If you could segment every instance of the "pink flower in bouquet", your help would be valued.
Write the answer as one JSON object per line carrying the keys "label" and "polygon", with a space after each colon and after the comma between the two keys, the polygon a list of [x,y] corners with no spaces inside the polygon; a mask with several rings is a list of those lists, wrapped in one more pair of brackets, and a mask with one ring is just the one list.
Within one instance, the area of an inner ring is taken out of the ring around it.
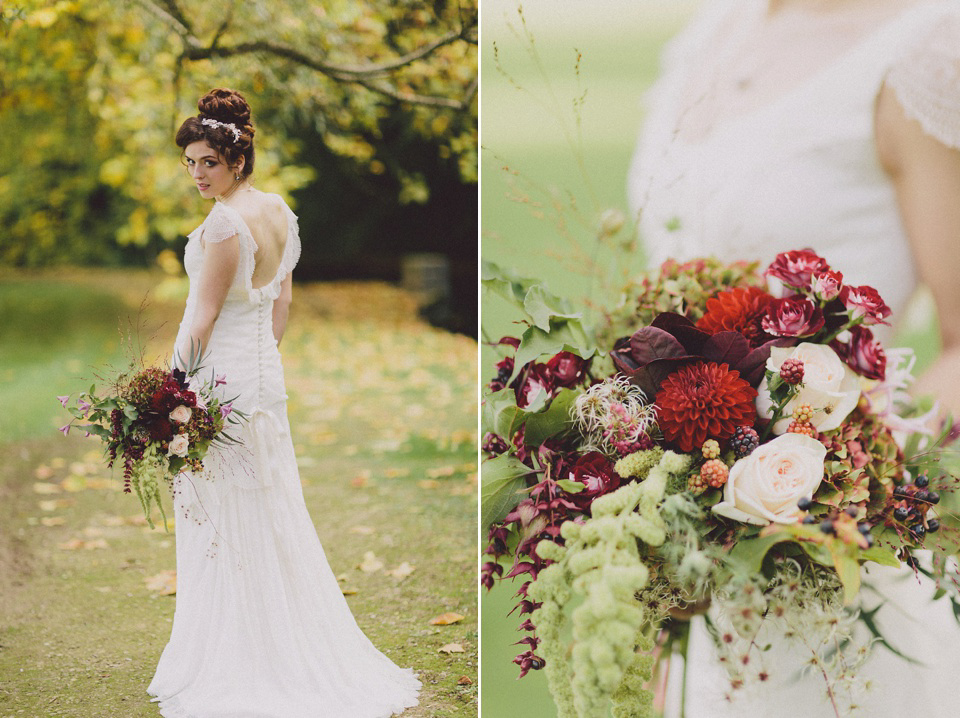
{"label": "pink flower in bouquet", "polygon": [[184,405],[178,405],[169,415],[170,420],[180,423],[185,423],[189,421],[193,411],[188,407]]}
{"label": "pink flower in bouquet", "polygon": [[853,320],[863,318],[863,323],[868,325],[879,324],[889,324],[884,320],[891,315],[891,311],[876,290],[868,286],[844,286],[839,295],[841,300],[845,306],[852,314]]}
{"label": "pink flower in bouquet", "polygon": [[546,365],[552,377],[554,384],[559,387],[573,387],[581,381],[589,362],[570,352],[563,351],[551,358]]}
{"label": "pink flower in bouquet", "polygon": [[168,451],[168,455],[172,455],[182,457],[186,456],[189,450],[189,438],[187,434],[182,433],[173,437],[169,444]]}
{"label": "pink flower in bouquet", "polygon": [[840,272],[829,270],[814,273],[811,282],[811,288],[815,296],[822,301],[831,301],[839,296],[843,285],[843,276]]}
{"label": "pink flower in bouquet", "polygon": [[829,267],[825,260],[809,250],[796,250],[779,254],[765,272],[766,276],[771,276],[796,289],[804,289],[810,286],[814,273],[828,271]]}
{"label": "pink flower in bouquet", "polygon": [[760,525],[772,523],[796,523],[800,511],[797,504],[801,498],[811,498],[823,480],[826,449],[822,443],[805,435],[792,433],[782,435],[760,446],[750,454],[733,464],[725,488],[723,501],[713,507],[713,513],[738,521]]}
{"label": "pink flower in bouquet", "polygon": [[869,379],[884,380],[886,372],[887,359],[885,351],[881,343],[875,339],[871,330],[860,325],[850,328],[851,338],[847,344],[834,343],[840,357],[851,367],[861,375]]}
{"label": "pink flower in bouquet", "polygon": [[821,309],[807,297],[796,296],[773,301],[769,307],[767,315],[762,321],[762,326],[765,331],[775,336],[788,337],[804,337],[811,336],[820,330],[824,324],[824,318]]}
{"label": "pink flower in bouquet", "polygon": [[575,500],[579,503],[585,499],[591,500],[596,497],[614,490],[620,486],[620,478],[613,469],[613,463],[601,453],[594,451],[582,455],[570,469],[568,478],[584,485],[584,489],[576,495]]}
{"label": "pink flower in bouquet", "polygon": [[657,422],[665,438],[686,453],[700,447],[709,437],[722,441],[732,436],[738,426],[753,424],[756,417],[754,402],[757,392],[735,371],[731,371],[727,364],[701,362],[684,366],[670,374],[662,383],[656,398]]}

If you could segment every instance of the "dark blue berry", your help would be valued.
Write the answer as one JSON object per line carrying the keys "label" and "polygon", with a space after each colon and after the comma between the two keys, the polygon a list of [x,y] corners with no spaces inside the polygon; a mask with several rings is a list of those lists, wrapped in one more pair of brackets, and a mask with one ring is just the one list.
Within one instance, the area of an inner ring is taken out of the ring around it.
{"label": "dark blue berry", "polygon": [[940,500],[940,496],[937,492],[933,491],[928,491],[927,501],[931,504],[938,504]]}
{"label": "dark blue berry", "polygon": [[814,516],[809,514],[803,518],[802,523],[805,524],[812,524],[816,523],[818,519]]}
{"label": "dark blue berry", "polygon": [[821,522],[819,527],[821,531],[827,534],[831,534],[834,533],[834,524],[832,520],[826,519]]}
{"label": "dark blue berry", "polygon": [[907,494],[906,488],[903,486],[896,486],[893,491],[893,496],[896,498],[904,498]]}
{"label": "dark blue berry", "polygon": [[917,524],[910,527],[910,531],[921,540],[926,534],[926,529],[923,524]]}
{"label": "dark blue berry", "polygon": [[897,507],[893,513],[895,520],[902,522],[906,520],[910,512],[904,507]]}
{"label": "dark blue berry", "polygon": [[923,475],[918,476],[915,481],[915,485],[921,488],[926,487],[929,483],[929,477],[925,474],[921,474]]}
{"label": "dark blue berry", "polygon": [[930,492],[923,490],[915,492],[914,499],[921,502],[925,502],[929,501]]}
{"label": "dark blue berry", "polygon": [[854,506],[849,506],[846,510],[847,515],[852,518],[856,518],[859,512],[858,507]]}
{"label": "dark blue berry", "polygon": [[937,519],[931,519],[927,521],[927,525],[926,529],[927,533],[934,533],[938,531],[940,527],[940,521]]}
{"label": "dark blue berry", "polygon": [[806,497],[798,499],[797,504],[798,508],[802,510],[808,510],[813,503],[811,499]]}
{"label": "dark blue berry", "polygon": [[862,523],[858,525],[858,529],[861,534],[865,535],[869,534],[872,527],[869,523]]}

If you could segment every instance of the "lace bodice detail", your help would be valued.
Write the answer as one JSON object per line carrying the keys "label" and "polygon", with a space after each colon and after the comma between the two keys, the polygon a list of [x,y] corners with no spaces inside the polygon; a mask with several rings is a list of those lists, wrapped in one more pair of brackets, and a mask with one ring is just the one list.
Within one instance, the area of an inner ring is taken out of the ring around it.
{"label": "lace bodice detail", "polygon": [[662,76],[648,95],[648,114],[629,175],[629,200],[636,214],[651,267],[670,257],[681,259],[710,255],[771,261],[778,252],[811,246],[854,283],[874,285],[899,314],[917,285],[917,272],[902,225],[893,186],[878,160],[874,136],[875,101],[884,82],[889,82],[908,113],[939,141],[955,147],[960,139],[960,2],[926,2],[896,12],[808,71],[791,88],[737,114],[724,113],[705,133],[680,132],[691,103],[690,87],[722,57],[726,43],[745,41],[736,33],[737,21],[765,4],[765,0],[717,0],[707,2],[698,18],[666,49]]}
{"label": "lace bodice detail", "polygon": [[190,281],[190,289],[176,344],[176,351],[182,358],[189,354],[188,338],[197,302],[197,287],[202,271],[205,245],[237,237],[240,253],[238,267],[210,339],[206,364],[227,376],[228,386],[223,390],[233,396],[239,393],[238,408],[249,410],[274,406],[285,398],[280,356],[272,329],[272,302],[280,295],[281,285],[297,264],[300,254],[300,243],[297,217],[278,195],[276,202],[282,203],[287,219],[287,234],[278,268],[272,280],[260,287],[253,287],[253,277],[257,259],[258,246],[248,226],[237,210],[221,202],[216,202],[202,224],[189,235],[184,257],[184,265]]}
{"label": "lace bodice detail", "polygon": [[299,260],[301,249],[297,216],[289,208],[279,195],[272,195],[282,205],[287,218],[287,236],[278,270],[272,281],[258,288],[253,287],[253,275],[256,264],[257,244],[247,225],[238,211],[222,202],[217,201],[201,225],[189,235],[184,260],[185,267],[192,283],[198,278],[203,254],[203,244],[220,242],[237,235],[240,246],[240,261],[231,289],[231,294],[237,295],[245,291],[250,302],[257,302],[264,298],[272,301],[279,296],[281,283],[293,270]]}
{"label": "lace bodice detail", "polygon": [[960,149],[960,11],[953,9],[933,24],[932,28],[913,39],[896,63],[892,66],[886,79],[887,83],[895,92],[907,115],[919,121],[924,130],[945,145]]}

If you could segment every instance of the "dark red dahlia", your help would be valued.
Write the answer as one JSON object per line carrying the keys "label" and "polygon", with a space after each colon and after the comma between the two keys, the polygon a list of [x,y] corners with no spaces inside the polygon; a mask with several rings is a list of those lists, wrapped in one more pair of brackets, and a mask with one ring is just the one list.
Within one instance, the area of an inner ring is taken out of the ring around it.
{"label": "dark red dahlia", "polygon": [[699,448],[709,437],[722,442],[732,436],[738,426],[753,424],[756,418],[754,402],[758,392],[741,378],[739,372],[730,370],[728,365],[710,362],[687,365],[670,374],[662,383],[656,398],[657,422],[665,438],[686,453]]}
{"label": "dark red dahlia", "polygon": [[737,331],[747,339],[751,347],[755,348],[775,338],[763,330],[762,323],[770,304],[775,299],[766,292],[755,287],[746,287],[723,291],[706,301],[706,313],[697,323],[697,327],[712,334],[724,331]]}

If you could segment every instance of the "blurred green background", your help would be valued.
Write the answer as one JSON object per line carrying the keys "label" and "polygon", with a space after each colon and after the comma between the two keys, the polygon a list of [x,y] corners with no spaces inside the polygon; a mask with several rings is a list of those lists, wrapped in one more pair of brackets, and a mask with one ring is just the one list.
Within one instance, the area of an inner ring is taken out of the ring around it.
{"label": "blurred green background", "polygon": [[[597,0],[593,2],[563,3],[535,0],[519,3],[508,0],[483,0],[481,11],[482,38],[481,169],[481,256],[523,275],[544,279],[552,292],[571,299],[589,315],[591,305],[612,302],[617,284],[604,279],[645,269],[641,249],[618,250],[598,240],[598,226],[610,209],[627,215],[626,175],[643,115],[642,96],[656,78],[663,44],[683,26],[699,4],[692,0]],[[535,671],[518,681],[512,658],[524,648],[512,644],[525,634],[516,632],[517,616],[506,616],[516,603],[511,585],[505,582],[481,597],[482,633],[482,715],[486,718],[553,718],[556,714],[543,674]],[[938,350],[929,299],[920,299],[902,319],[897,345],[914,346],[918,355],[918,370],[927,365]],[[481,297],[483,340],[492,341],[522,332],[512,322],[517,314],[499,297]],[[481,381],[491,378],[499,354],[488,346],[481,346]]]}

